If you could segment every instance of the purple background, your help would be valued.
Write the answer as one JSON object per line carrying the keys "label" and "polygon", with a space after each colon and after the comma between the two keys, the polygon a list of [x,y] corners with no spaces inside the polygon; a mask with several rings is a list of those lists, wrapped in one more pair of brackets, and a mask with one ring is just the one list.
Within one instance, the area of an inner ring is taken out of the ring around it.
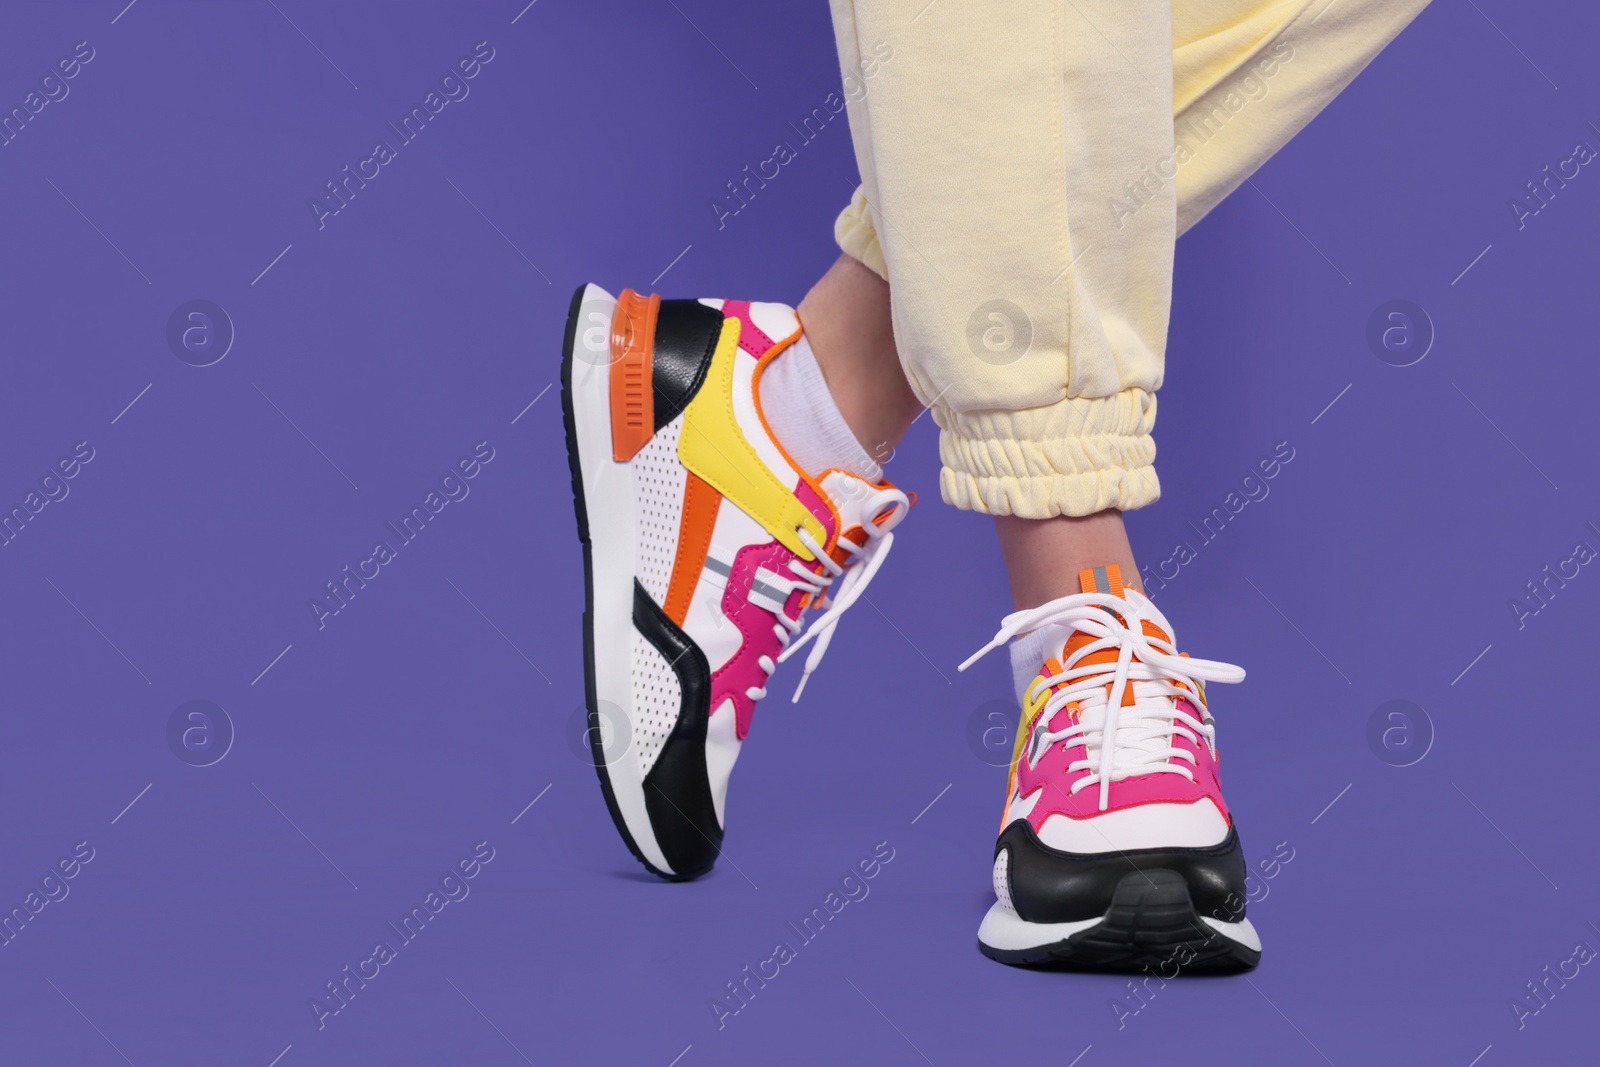
{"label": "purple background", "polygon": [[[0,386],[0,503],[9,511],[81,440],[96,456],[0,555],[6,721],[0,752],[0,906],[9,911],[80,840],[96,855],[0,955],[0,1059],[9,1064],[674,1063],[1124,1063],[1167,1052],[1198,1062],[1492,1065],[1551,1061],[1590,1042],[1600,980],[1586,967],[1519,1030],[1510,999],[1600,933],[1593,847],[1592,652],[1600,575],[1586,567],[1520,630],[1508,602],[1600,523],[1592,398],[1599,179],[1587,167],[1520,231],[1506,202],[1581,139],[1600,146],[1595,10],[1565,2],[1530,20],[1509,0],[1439,0],[1322,117],[1180,244],[1168,379],[1158,431],[1164,498],[1128,523],[1151,565],[1186,538],[1199,553],[1157,597],[1192,651],[1246,665],[1250,681],[1214,692],[1230,792],[1253,861],[1285,842],[1295,858],[1254,883],[1266,959],[1251,976],[1169,983],[1117,1025],[1127,978],[1007,970],[974,950],[1004,774],[972,746],[1010,684],[1002,655],[959,677],[953,666],[985,641],[1009,604],[989,522],[938,503],[934,427],[920,419],[889,473],[921,496],[887,568],[797,707],[786,670],[736,774],[725,863],[700,884],[658,885],[623,850],[570,734],[582,700],[579,563],[555,382],[563,313],[576,283],[666,291],[795,301],[832,258],[831,221],[854,181],[848,131],[840,117],[720,232],[708,202],[840,84],[825,5],[688,0],[628,3],[218,4],[111,1],[8,6],[0,47],[0,103],[8,110],[81,39],[96,56],[0,155],[5,358]],[[496,452],[470,488],[320,632],[306,604],[482,440]],[[483,39],[496,51],[470,87],[320,232],[307,202]],[[496,855],[455,902],[319,1032],[308,1003],[482,839]],[[870,887],[719,1031],[709,1003],[880,841],[896,852]],[[238,334],[225,360],[200,369],[176,359],[164,337],[169,314],[195,297],[222,305]],[[238,733],[225,759],[201,769],[179,761],[164,736],[173,709],[195,698],[222,705]],[[1391,298],[1425,307],[1438,338],[1416,366],[1388,366],[1366,344],[1367,317]],[[1394,768],[1367,741],[1374,709],[1397,698],[1425,708],[1435,739],[1421,763]],[[1210,545],[1188,529],[1282,441],[1296,456]]]}

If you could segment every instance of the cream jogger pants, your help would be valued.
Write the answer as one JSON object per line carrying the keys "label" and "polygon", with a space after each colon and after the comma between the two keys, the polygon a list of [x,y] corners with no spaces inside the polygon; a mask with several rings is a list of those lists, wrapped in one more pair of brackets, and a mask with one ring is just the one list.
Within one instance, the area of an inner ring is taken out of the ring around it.
{"label": "cream jogger pants", "polygon": [[1036,518],[1140,507],[1159,496],[1151,434],[1167,336],[1174,241],[1303,127],[1427,4],[1422,0],[830,0],[861,184],[835,226],[840,248],[890,281],[896,343],[910,384],[941,427],[942,496],[957,507]]}

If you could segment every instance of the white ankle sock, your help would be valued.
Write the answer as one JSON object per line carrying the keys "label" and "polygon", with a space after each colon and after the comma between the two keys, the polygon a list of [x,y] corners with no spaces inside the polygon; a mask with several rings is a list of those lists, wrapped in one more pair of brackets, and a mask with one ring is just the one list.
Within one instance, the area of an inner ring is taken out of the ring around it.
{"label": "white ankle sock", "polygon": [[1038,675],[1045,658],[1052,656],[1059,658],[1063,646],[1072,633],[1071,628],[1058,624],[1052,624],[1013,640],[1009,647],[1014,682],[1018,703],[1022,701],[1027,688]]}
{"label": "white ankle sock", "polygon": [[807,338],[803,334],[789,349],[779,354],[763,371],[759,380],[760,407],[777,440],[805,473],[813,475],[835,466],[875,483],[882,479],[882,470],[857,440],[833,399]]}

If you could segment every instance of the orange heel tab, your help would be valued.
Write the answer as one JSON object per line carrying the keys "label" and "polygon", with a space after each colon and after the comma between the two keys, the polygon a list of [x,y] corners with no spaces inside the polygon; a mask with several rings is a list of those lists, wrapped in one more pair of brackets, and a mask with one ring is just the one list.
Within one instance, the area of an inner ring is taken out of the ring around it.
{"label": "orange heel tab", "polygon": [[653,342],[661,298],[657,293],[646,297],[626,288],[618,299],[613,317],[611,335],[610,401],[614,460],[622,463],[632,458],[654,435]]}

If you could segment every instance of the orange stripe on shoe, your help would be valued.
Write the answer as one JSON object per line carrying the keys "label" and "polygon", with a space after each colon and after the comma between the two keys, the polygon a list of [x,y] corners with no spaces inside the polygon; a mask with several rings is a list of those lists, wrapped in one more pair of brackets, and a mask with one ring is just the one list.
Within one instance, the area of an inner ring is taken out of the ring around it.
{"label": "orange stripe on shoe", "polygon": [[716,489],[693,472],[688,470],[675,560],[663,608],[666,614],[680,627],[684,624],[688,609],[706,559],[722,496]]}
{"label": "orange stripe on shoe", "polygon": [[647,298],[626,288],[618,299],[613,317],[610,348],[613,361],[610,378],[610,402],[614,461],[624,462],[632,458],[654,435],[653,341],[661,297],[653,293]]}

